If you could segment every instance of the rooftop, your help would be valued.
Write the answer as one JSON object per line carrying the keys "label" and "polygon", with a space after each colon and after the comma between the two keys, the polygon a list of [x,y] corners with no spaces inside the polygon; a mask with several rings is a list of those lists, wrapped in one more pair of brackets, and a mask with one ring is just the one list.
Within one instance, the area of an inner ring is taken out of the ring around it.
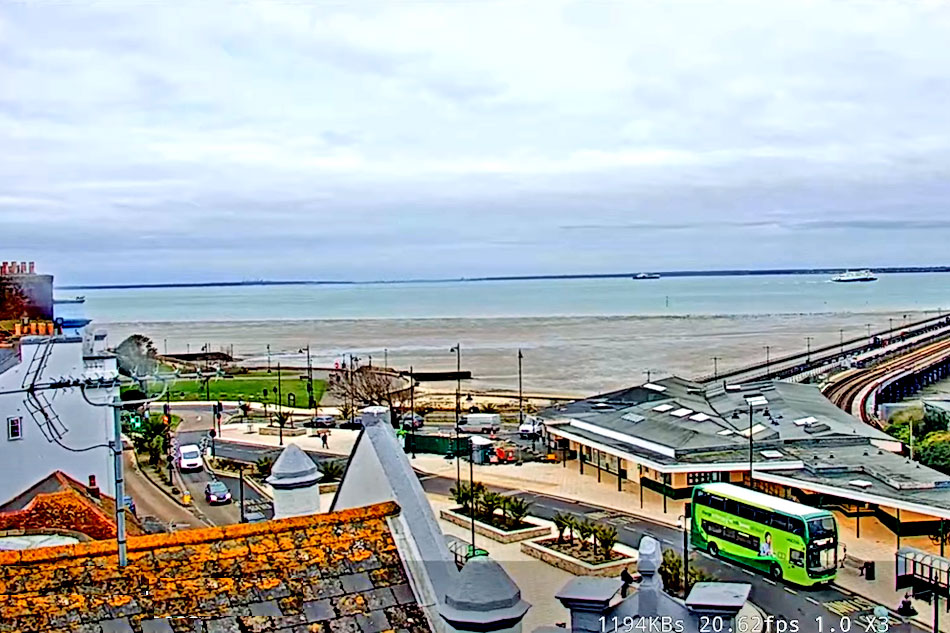
{"label": "rooftop", "polygon": [[[114,498],[101,494],[97,497],[84,485],[60,471],[56,471],[0,506],[0,532],[42,530],[49,532],[60,531],[82,535],[93,540],[115,539],[116,535],[115,517],[116,507]],[[134,515],[127,513],[127,534],[140,535],[144,533]]]}
{"label": "rooftop", "polygon": [[394,502],[332,513],[291,518],[256,524],[243,524],[129,538],[127,567],[117,567],[116,544],[108,541],[22,551],[0,552],[0,620],[4,631],[62,633],[88,630],[130,633],[219,633],[243,631],[358,631],[370,633],[394,629],[413,633],[430,630],[407,579],[388,521],[401,512]]}

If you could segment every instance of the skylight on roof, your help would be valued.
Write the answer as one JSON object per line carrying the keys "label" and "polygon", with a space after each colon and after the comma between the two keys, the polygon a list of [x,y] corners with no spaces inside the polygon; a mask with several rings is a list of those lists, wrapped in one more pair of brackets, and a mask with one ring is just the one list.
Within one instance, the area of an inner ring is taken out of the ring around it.
{"label": "skylight on roof", "polygon": [[849,481],[849,485],[862,489],[866,489],[872,487],[873,483],[866,480],[857,479]]}
{"label": "skylight on roof", "polygon": [[644,416],[631,412],[623,414],[622,419],[635,423],[641,422],[645,420]]}
{"label": "skylight on roof", "polygon": [[764,457],[768,459],[780,459],[785,456],[780,451],[774,450],[764,450],[759,453]]}
{"label": "skylight on roof", "polygon": [[[766,429],[766,427],[760,424],[755,424],[752,428],[752,436]],[[745,437],[749,437],[749,429],[747,428],[739,432],[739,434]]]}
{"label": "skylight on roof", "polygon": [[693,410],[686,408],[680,408],[676,410],[671,412],[670,415],[676,417],[680,418],[693,413]]}
{"label": "skylight on roof", "polygon": [[726,385],[725,388],[726,391],[740,391],[742,390],[742,386],[740,385]]}
{"label": "skylight on roof", "polygon": [[717,431],[717,435],[724,436],[726,436],[734,434],[734,433],[735,432],[730,429],[724,429],[718,432]]}
{"label": "skylight on roof", "polygon": [[669,404],[662,404],[653,408],[652,410],[658,412],[666,412],[671,410],[675,407],[674,406]]}
{"label": "skylight on roof", "polygon": [[768,405],[768,400],[764,397],[760,395],[755,396],[747,397],[746,402],[751,406],[755,407]]}
{"label": "skylight on roof", "polygon": [[818,420],[812,416],[801,418],[794,420],[794,424],[797,426],[806,426],[817,422]]}
{"label": "skylight on roof", "polygon": [[704,413],[697,413],[688,418],[697,422],[702,422],[710,419],[710,416]]}
{"label": "skylight on roof", "polygon": [[652,383],[646,383],[642,386],[645,388],[660,392],[664,392],[668,389],[666,387]]}

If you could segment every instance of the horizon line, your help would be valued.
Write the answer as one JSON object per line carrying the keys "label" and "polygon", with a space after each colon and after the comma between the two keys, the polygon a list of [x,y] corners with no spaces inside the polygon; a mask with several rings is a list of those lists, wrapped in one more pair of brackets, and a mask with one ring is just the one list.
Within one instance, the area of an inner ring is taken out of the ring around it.
{"label": "horizon line", "polygon": [[215,287],[267,286],[272,285],[359,285],[382,284],[439,283],[573,279],[600,279],[633,277],[643,272],[669,277],[696,277],[774,275],[803,275],[834,274],[849,270],[870,270],[877,273],[894,274],[919,273],[950,273],[950,266],[891,266],[887,267],[850,267],[755,269],[681,270],[661,271],[636,271],[632,272],[514,275],[444,278],[426,278],[363,280],[265,280],[181,282],[134,283],[114,284],[74,284],[55,287],[61,290],[155,289],[162,288]]}

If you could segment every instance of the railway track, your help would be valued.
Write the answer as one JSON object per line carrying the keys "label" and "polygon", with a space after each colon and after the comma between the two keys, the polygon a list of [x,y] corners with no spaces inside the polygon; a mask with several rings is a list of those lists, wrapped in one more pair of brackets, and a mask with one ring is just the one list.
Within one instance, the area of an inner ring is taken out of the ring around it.
{"label": "railway track", "polygon": [[935,357],[943,358],[950,357],[950,340],[942,340],[929,343],[904,355],[892,358],[872,367],[860,369],[852,369],[838,375],[835,380],[822,389],[824,395],[838,407],[857,416],[863,421],[878,427],[882,426],[881,422],[868,412],[868,402],[876,392],[877,388],[886,378],[913,368],[931,365]]}

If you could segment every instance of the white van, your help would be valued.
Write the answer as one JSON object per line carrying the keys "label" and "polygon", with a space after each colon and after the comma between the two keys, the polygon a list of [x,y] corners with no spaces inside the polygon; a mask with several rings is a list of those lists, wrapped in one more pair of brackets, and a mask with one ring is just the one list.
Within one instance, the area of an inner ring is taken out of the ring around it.
{"label": "white van", "polygon": [[496,433],[500,430],[501,419],[499,414],[481,413],[464,414],[460,419],[458,429],[461,431],[472,433]]}
{"label": "white van", "polygon": [[524,439],[535,438],[540,437],[543,428],[543,424],[539,418],[531,416],[527,416],[519,427],[519,436]]}
{"label": "white van", "polygon": [[203,466],[203,462],[201,454],[201,450],[199,446],[194,444],[186,444],[180,446],[178,450],[178,465],[180,471],[202,470]]}

